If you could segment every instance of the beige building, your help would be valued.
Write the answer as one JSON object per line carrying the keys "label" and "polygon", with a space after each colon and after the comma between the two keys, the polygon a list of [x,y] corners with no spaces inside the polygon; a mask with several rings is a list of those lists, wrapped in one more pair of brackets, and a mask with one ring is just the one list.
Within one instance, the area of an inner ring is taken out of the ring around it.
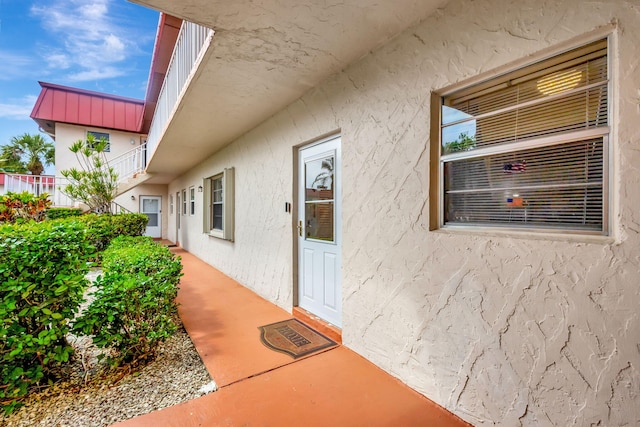
{"label": "beige building", "polygon": [[44,189],[52,196],[54,206],[82,206],[79,202],[71,199],[64,192],[64,188],[68,181],[63,177],[61,172],[72,168],[81,169],[78,157],[70,149],[71,145],[80,140],[85,141],[91,134],[96,140],[105,139],[108,143],[105,155],[109,165],[115,169],[119,180],[118,195],[115,200],[115,211],[119,210],[146,213],[149,217],[148,235],[159,238],[166,232],[168,218],[163,218],[163,210],[166,210],[166,186],[143,184],[147,177],[144,173],[146,162],[146,133],[143,127],[144,101],[47,83],[40,82],[42,89],[31,114],[41,129],[55,140],[55,164],[56,168],[55,185],[49,185]]}
{"label": "beige building", "polygon": [[640,226],[640,169],[640,65],[640,3],[629,1],[530,0],[350,1],[330,5],[318,2],[259,2],[135,0],[186,21],[175,39],[178,23],[162,18],[155,53],[173,50],[173,58],[167,68],[154,62],[151,75],[165,83],[148,105],[155,112],[148,131],[146,181],[161,188],[167,225],[162,235],[296,316],[307,311],[331,324],[341,333],[343,344],[473,425],[538,426],[631,425],[640,424]]}

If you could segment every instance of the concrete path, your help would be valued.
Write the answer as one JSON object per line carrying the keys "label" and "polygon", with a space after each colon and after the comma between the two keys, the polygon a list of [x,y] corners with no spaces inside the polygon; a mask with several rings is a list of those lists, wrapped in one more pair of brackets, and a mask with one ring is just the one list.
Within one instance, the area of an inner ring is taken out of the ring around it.
{"label": "concrete path", "polygon": [[206,367],[220,389],[205,396],[117,424],[118,427],[203,426],[302,426],[306,427],[347,426],[435,426],[442,427],[469,425],[400,382],[346,347],[339,346],[295,360],[289,356],[266,348],[260,341],[259,326],[291,318],[291,314],[270,303],[184,250],[178,248],[172,250],[182,257],[185,274],[182,279],[178,298],[180,316]]}

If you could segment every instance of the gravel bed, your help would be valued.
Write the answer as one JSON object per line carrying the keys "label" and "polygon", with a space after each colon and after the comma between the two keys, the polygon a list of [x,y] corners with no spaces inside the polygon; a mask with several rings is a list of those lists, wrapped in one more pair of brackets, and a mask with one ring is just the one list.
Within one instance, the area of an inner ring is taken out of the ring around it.
{"label": "gravel bed", "polygon": [[59,374],[63,380],[37,393],[32,393],[23,406],[7,417],[0,410],[0,426],[13,427],[57,426],[62,427],[92,427],[105,426],[192,399],[215,390],[215,386],[184,328],[179,323],[179,329],[172,337],[159,346],[156,358],[145,367],[133,373],[107,371],[104,362],[98,362],[96,357],[99,352],[88,337],[69,337],[69,342],[76,348],[74,361],[66,366]]}

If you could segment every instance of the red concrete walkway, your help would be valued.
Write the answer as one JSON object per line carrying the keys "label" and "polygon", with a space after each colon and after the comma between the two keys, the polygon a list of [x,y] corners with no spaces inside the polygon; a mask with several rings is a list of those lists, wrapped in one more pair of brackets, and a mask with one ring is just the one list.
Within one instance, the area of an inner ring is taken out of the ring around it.
{"label": "red concrete walkway", "polygon": [[221,389],[215,392],[188,402],[115,424],[119,427],[200,426],[319,426],[468,426],[463,421],[411,389],[347,348],[340,346],[296,360],[287,355],[270,350],[260,343],[258,326],[292,318],[290,314],[267,301],[182,249],[174,249],[182,257],[184,272],[178,298],[183,323],[210,374]]}

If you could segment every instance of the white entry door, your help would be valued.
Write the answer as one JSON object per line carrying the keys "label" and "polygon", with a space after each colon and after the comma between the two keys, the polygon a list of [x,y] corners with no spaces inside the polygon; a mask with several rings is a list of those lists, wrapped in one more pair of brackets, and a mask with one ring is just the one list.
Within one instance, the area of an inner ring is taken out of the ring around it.
{"label": "white entry door", "polygon": [[299,150],[298,217],[298,305],[302,308],[338,327],[342,327],[341,257],[341,139],[337,137]]}
{"label": "white entry door", "polygon": [[161,238],[162,234],[161,226],[162,222],[161,217],[161,196],[140,196],[140,213],[145,214],[149,218],[146,229],[145,235],[155,238]]}

